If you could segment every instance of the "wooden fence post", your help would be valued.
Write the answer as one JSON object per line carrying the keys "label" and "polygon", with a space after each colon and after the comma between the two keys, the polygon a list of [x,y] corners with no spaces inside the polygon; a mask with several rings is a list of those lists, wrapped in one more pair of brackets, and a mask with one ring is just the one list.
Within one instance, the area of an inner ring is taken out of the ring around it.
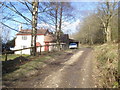
{"label": "wooden fence post", "polygon": [[43,46],[40,46],[40,54],[38,55],[41,55],[41,47]]}
{"label": "wooden fence post", "polygon": [[22,49],[21,51],[21,55],[19,56],[22,56]]}
{"label": "wooden fence post", "polygon": [[7,51],[5,54],[5,61],[7,61]]}
{"label": "wooden fence post", "polygon": [[53,49],[55,52],[55,45],[53,45]]}

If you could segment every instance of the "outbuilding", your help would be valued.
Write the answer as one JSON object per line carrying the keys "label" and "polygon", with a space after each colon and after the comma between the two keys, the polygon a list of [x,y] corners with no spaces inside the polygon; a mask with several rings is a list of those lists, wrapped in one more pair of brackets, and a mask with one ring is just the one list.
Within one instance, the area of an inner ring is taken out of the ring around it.
{"label": "outbuilding", "polygon": [[78,48],[79,46],[79,41],[73,39],[69,39],[69,48],[71,48],[71,45],[74,45],[73,49],[74,48]]}

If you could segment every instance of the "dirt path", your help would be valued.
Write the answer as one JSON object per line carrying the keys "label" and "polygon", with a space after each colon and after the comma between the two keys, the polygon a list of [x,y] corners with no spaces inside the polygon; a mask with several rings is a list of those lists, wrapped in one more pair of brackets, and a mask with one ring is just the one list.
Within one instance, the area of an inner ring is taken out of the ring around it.
{"label": "dirt path", "polygon": [[40,83],[36,85],[37,88],[41,87],[43,88],[47,87],[48,88],[94,88],[95,86],[92,79],[92,56],[91,49],[81,49],[81,50],[72,56],[69,60],[64,63],[62,63],[63,65],[63,67],[58,70],[59,71],[54,72],[44,79],[44,80],[40,85]]}
{"label": "dirt path", "polygon": [[68,55],[70,56],[62,59],[59,59],[55,61],[50,63],[45,67],[41,69],[37,75],[28,78],[24,78],[21,80],[14,83],[16,84],[12,85],[12,87],[31,88],[93,88],[95,87],[92,75],[93,71],[92,66],[93,66],[92,59],[93,57],[92,53],[92,49],[88,48],[84,48],[76,51],[73,55]]}

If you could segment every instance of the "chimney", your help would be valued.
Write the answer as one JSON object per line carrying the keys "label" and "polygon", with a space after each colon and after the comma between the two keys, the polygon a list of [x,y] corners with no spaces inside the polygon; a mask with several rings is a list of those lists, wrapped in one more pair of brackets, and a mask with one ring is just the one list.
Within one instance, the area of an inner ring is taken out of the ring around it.
{"label": "chimney", "polygon": [[22,29],[22,22],[19,27],[19,31],[23,30]]}

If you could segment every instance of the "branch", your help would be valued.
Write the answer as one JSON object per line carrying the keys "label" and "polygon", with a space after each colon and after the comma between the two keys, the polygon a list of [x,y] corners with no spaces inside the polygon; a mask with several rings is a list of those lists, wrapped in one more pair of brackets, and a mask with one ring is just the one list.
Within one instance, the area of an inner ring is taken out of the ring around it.
{"label": "branch", "polygon": [[0,21],[1,24],[11,29],[12,30],[17,31],[15,32],[20,32],[16,29],[12,28],[9,26],[1,22]]}
{"label": "branch", "polygon": [[102,23],[105,28],[105,23],[103,19],[98,16],[97,16],[102,22]]}
{"label": "branch", "polygon": [[[31,14],[32,14],[32,11],[26,2],[25,3],[26,0],[24,2],[20,0],[18,0],[19,2],[26,6],[27,6],[27,7]],[[27,2],[28,2],[28,1],[27,0]],[[29,4],[30,4],[30,3],[29,2]]]}
{"label": "branch", "polygon": [[[14,12],[22,17],[27,21],[31,23],[31,20],[28,18],[22,15],[12,4],[10,4],[14,7],[12,8],[4,4],[3,5]],[[14,9],[13,10],[13,8],[14,8]]]}
{"label": "branch", "polygon": [[26,2],[25,3],[25,4],[31,13],[32,13],[32,11]]}
{"label": "branch", "polygon": [[11,20],[21,24],[30,25],[32,24],[30,24],[21,22],[11,18]]}
{"label": "branch", "polygon": [[[17,29],[12,28],[9,26],[1,22],[0,23],[5,26],[14,31],[19,32]],[[19,31],[22,33],[25,33],[21,31]],[[31,33],[30,32],[30,34],[31,34]]]}
{"label": "branch", "polygon": [[37,13],[41,13],[49,11],[52,11],[54,9],[50,9],[46,10],[46,8],[41,11]]}
{"label": "branch", "polygon": [[1,5],[0,8],[2,8],[3,4],[0,2]]}
{"label": "branch", "polygon": [[17,14],[21,16],[27,21],[31,23],[31,20],[28,18],[24,16],[18,11],[14,5],[12,5],[11,1],[10,3],[15,10]]}

